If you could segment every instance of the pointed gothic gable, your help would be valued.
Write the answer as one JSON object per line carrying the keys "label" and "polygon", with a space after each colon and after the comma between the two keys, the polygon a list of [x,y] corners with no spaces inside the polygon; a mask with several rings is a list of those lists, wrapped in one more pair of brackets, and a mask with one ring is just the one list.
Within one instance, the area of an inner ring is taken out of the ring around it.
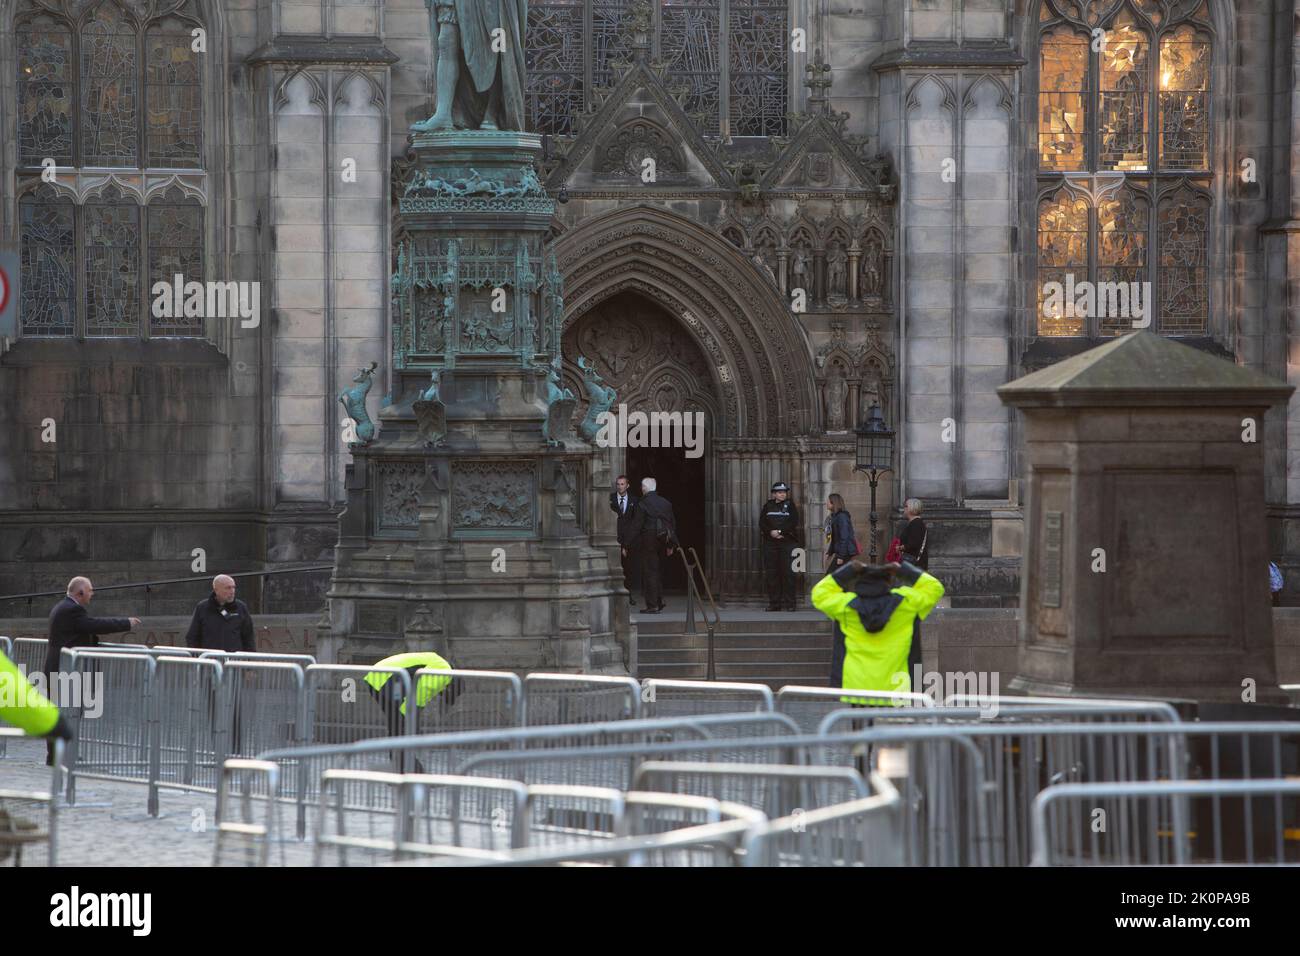
{"label": "pointed gothic gable", "polygon": [[[664,87],[663,81],[654,69],[642,63],[633,63],[617,84],[607,91],[597,91],[601,102],[595,112],[582,115],[579,132],[565,152],[565,156],[545,180],[551,190],[566,184],[570,190],[608,189],[625,187],[648,188],[670,186],[708,189],[736,189],[733,178],[721,162],[713,147],[702,137],[680,105]],[[641,178],[642,160],[650,155],[656,159],[656,183],[643,185]]]}
{"label": "pointed gothic gable", "polygon": [[860,190],[876,194],[880,185],[875,176],[844,140],[831,122],[825,116],[815,115],[800,128],[762,179],[760,187],[763,191],[787,189],[804,191],[822,189],[839,192]]}

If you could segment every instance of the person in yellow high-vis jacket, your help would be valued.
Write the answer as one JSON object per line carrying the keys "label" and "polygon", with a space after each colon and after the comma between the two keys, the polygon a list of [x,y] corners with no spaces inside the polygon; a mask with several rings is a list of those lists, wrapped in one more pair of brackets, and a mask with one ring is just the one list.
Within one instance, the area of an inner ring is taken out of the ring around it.
{"label": "person in yellow high-vis jacket", "polygon": [[[440,655],[428,650],[417,650],[407,654],[395,654],[376,663],[375,667],[398,667],[411,675],[411,686],[415,691],[415,704],[417,709],[424,709],[434,697],[451,687],[447,694],[447,706],[451,705],[456,696],[455,679],[426,674],[417,678],[416,674],[421,670],[450,671],[452,666]],[[401,681],[393,679],[395,675],[380,671],[370,671],[363,679],[389,719],[389,736],[402,736],[406,722],[406,709],[407,699]]]}
{"label": "person in yellow high-vis jacket", "polygon": [[72,739],[72,732],[57,707],[34,687],[19,668],[0,651],[0,720],[17,727],[31,736]]}
{"label": "person in yellow high-vis jacket", "polygon": [[907,562],[872,566],[854,560],[826,576],[813,588],[811,599],[814,606],[839,625],[845,636],[845,659],[841,686],[845,688],[905,692],[910,690],[912,680],[907,667],[914,619],[924,620],[944,594],[944,587],[935,577]]}

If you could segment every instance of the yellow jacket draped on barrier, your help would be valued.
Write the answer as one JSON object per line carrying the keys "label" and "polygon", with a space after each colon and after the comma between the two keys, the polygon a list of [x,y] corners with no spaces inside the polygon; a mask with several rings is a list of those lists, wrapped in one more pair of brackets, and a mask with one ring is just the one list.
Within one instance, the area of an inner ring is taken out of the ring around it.
{"label": "yellow jacket draped on barrier", "polygon": [[812,590],[811,599],[814,606],[838,624],[844,633],[846,653],[841,686],[845,688],[905,692],[911,688],[907,665],[914,619],[924,620],[944,594],[944,587],[936,578],[910,564],[903,563],[893,579],[899,586],[889,587],[889,578],[883,568],[851,562],[821,580]]}
{"label": "yellow jacket draped on barrier", "polygon": [[[417,678],[416,673],[419,669],[440,670],[452,670],[450,663],[434,652],[411,652],[391,656],[379,661],[373,667],[407,669],[411,674],[417,708],[423,708],[451,683],[451,678],[424,675]],[[378,693],[394,675],[385,672],[369,672],[363,680]],[[399,709],[400,714],[406,715],[406,702],[404,698]]]}

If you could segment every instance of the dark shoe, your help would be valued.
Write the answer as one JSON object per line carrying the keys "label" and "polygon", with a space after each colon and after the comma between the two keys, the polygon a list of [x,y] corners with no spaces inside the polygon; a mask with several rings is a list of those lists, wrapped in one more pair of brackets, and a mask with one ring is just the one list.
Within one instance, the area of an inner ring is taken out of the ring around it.
{"label": "dark shoe", "polygon": [[765,610],[768,612],[774,612],[782,610],[781,606],[775,605],[769,605]]}
{"label": "dark shoe", "polygon": [[657,607],[657,611],[662,611],[666,608],[666,604],[661,602]]}
{"label": "dark shoe", "polygon": [[650,608],[643,608],[639,613],[648,614],[655,614],[660,613],[660,610],[657,608],[652,609]]}
{"label": "dark shoe", "polygon": [[791,612],[795,612],[798,610],[796,606],[790,605],[785,608],[786,611]]}

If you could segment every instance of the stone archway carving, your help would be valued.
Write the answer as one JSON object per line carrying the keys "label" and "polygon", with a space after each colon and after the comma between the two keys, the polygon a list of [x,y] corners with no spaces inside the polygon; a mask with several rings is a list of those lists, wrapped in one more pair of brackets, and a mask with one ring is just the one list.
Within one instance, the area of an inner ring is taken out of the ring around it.
{"label": "stone archway carving", "polygon": [[708,374],[719,404],[715,427],[721,436],[767,438],[813,434],[820,426],[821,415],[811,351],[805,331],[790,314],[776,287],[762,276],[744,254],[716,232],[680,215],[652,206],[636,204],[581,223],[556,241],[557,262],[565,281],[566,329],[599,303],[621,291],[634,290],[660,304],[681,321],[710,364]]}

